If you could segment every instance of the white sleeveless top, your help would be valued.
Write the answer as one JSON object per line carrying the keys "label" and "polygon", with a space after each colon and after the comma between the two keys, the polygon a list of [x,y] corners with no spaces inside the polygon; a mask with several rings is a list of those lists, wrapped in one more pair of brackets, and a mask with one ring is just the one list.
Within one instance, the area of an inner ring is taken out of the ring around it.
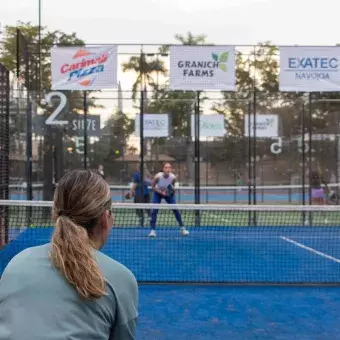
{"label": "white sleeveless top", "polygon": [[164,177],[164,173],[163,172],[159,172],[156,176],[158,179],[158,183],[157,181],[156,187],[162,190],[168,189],[167,188],[168,186],[173,184],[173,182],[176,177],[173,173],[170,173],[168,177]]}

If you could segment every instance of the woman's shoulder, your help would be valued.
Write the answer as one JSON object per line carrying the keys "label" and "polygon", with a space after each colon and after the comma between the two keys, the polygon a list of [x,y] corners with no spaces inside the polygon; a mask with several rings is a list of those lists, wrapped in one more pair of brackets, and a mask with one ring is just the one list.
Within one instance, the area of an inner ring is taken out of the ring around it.
{"label": "woman's shoulder", "polygon": [[41,258],[45,258],[44,257],[40,255],[48,255],[50,248],[50,243],[47,243],[42,245],[31,247],[29,247],[16,254],[11,260],[8,264],[17,264],[27,260],[28,261],[32,261],[32,259],[36,258],[40,260]]}
{"label": "woman's shoulder", "polygon": [[29,268],[34,272],[38,267],[39,269],[43,268],[49,270],[50,267],[45,265],[47,261],[49,261],[48,257],[50,248],[50,244],[46,244],[38,246],[29,247],[16,254],[9,262],[5,268],[2,274],[2,278],[6,278],[10,280],[14,276],[15,280],[19,281],[23,278],[18,277],[20,276],[24,277],[27,273],[27,268]]}
{"label": "woman's shoulder", "polygon": [[122,284],[127,286],[137,284],[136,279],[132,271],[122,264],[103,253],[98,250],[95,254],[99,265],[107,281],[114,286],[118,284],[119,286]]}

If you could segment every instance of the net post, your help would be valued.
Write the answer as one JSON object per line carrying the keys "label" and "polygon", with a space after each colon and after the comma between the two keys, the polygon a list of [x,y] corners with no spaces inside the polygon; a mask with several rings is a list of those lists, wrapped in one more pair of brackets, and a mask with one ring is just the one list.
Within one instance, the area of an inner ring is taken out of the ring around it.
{"label": "net post", "polygon": [[[194,112],[195,118],[195,153],[195,204],[200,204],[200,91],[196,91],[196,103]],[[195,210],[195,226],[200,226],[200,214],[199,210]]]}

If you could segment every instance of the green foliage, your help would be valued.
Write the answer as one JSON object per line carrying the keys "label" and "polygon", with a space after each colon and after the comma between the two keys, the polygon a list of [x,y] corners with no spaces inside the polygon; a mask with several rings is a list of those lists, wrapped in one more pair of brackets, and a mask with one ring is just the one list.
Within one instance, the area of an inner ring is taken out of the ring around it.
{"label": "green foliage", "polygon": [[105,125],[101,131],[101,137],[99,141],[93,144],[92,149],[92,160],[94,165],[103,164],[106,172],[112,177],[118,178],[122,169],[121,166],[125,165],[116,159],[123,158],[128,148],[127,141],[134,128],[132,120],[127,117],[127,115],[117,110],[109,118],[105,124]]}
{"label": "green foliage", "polygon": [[158,72],[160,74],[165,76],[168,73],[162,60],[152,57],[151,58],[147,56],[143,53],[139,56],[135,56],[131,57],[129,61],[122,64],[122,68],[123,72],[135,72],[137,75],[136,80],[133,85],[132,90],[132,99],[135,100],[137,95],[137,92],[142,90],[149,85],[155,85],[155,82],[153,78],[153,75]]}
{"label": "green foliage", "polygon": [[[19,29],[27,42],[27,49],[33,59],[38,61],[39,57],[38,45],[39,33],[39,26],[32,25],[30,22],[21,22],[16,26],[6,26],[5,29],[3,43],[0,49],[0,61],[11,71],[16,75],[17,63],[17,29]],[[86,43],[74,33],[68,34],[59,30],[53,31],[48,31],[47,27],[42,27],[41,32],[41,68],[40,72],[38,68],[31,70],[31,78],[41,77],[42,92],[46,92],[50,91],[51,85],[51,64],[50,51],[52,47],[57,45],[70,46],[82,46]],[[68,107],[69,111],[78,110],[83,110],[83,93],[80,91],[61,91],[67,96],[68,102]],[[87,103],[88,107],[96,107],[95,102],[95,98],[90,98]]]}

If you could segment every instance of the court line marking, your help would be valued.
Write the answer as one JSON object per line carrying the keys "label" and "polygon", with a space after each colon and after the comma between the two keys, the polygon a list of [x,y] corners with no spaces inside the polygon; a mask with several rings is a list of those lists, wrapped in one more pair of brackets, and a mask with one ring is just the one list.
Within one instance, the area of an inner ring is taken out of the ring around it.
{"label": "court line marking", "polygon": [[287,242],[294,244],[294,245],[303,249],[311,252],[315,254],[328,259],[337,263],[340,263],[340,259],[334,257],[317,250],[313,248],[307,246],[294,240],[284,236],[280,236],[281,239]]}

